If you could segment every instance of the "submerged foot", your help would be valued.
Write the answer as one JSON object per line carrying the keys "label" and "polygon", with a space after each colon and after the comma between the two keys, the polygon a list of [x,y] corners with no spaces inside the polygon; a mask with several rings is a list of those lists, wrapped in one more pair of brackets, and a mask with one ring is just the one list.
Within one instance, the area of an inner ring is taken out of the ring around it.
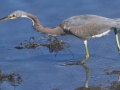
{"label": "submerged foot", "polygon": [[67,61],[65,62],[59,63],[60,66],[68,66],[77,65],[81,65],[85,64],[80,62],[82,61]]}

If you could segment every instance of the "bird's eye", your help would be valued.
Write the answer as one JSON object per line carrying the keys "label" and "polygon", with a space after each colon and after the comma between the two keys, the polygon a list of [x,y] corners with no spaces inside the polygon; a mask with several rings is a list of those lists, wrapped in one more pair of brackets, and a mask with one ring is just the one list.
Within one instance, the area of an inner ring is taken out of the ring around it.
{"label": "bird's eye", "polygon": [[12,18],[15,17],[17,16],[15,14],[12,14],[8,16]]}
{"label": "bird's eye", "polygon": [[12,14],[13,17],[16,17],[16,15]]}

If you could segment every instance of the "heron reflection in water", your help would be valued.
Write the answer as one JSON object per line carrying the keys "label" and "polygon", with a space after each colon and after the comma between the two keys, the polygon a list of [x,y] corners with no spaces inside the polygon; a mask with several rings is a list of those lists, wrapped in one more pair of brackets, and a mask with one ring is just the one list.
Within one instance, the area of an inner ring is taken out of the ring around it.
{"label": "heron reflection in water", "polygon": [[83,41],[84,43],[86,53],[85,58],[84,57],[80,63],[82,64],[89,58],[89,54],[87,44],[87,40],[93,38],[100,37],[107,34],[112,30],[114,30],[115,35],[117,44],[118,50],[120,53],[120,48],[118,36],[117,29],[118,28],[120,27],[120,21],[119,17],[118,19],[112,19],[100,16],[94,15],[84,15],[74,16],[67,19],[63,21],[60,25],[53,28],[46,28],[42,26],[39,22],[39,21],[36,16],[35,16],[32,14],[22,11],[19,10],[14,12],[13,13],[6,17],[1,19],[0,20],[1,21],[13,19],[21,17],[28,18],[32,20],[32,25],[35,30],[39,32],[47,34],[53,36],[68,35],[72,35],[77,37]]}

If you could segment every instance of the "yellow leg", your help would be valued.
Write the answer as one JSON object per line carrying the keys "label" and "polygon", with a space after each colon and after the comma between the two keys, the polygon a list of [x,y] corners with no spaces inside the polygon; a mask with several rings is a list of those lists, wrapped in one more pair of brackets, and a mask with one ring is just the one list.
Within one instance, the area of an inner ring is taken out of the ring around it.
{"label": "yellow leg", "polygon": [[80,63],[82,64],[89,58],[89,54],[87,45],[87,41],[85,39],[84,44],[86,52],[86,56],[85,57]]}
{"label": "yellow leg", "polygon": [[120,53],[120,47],[118,35],[117,30],[115,27],[114,30],[116,41],[119,53]]}

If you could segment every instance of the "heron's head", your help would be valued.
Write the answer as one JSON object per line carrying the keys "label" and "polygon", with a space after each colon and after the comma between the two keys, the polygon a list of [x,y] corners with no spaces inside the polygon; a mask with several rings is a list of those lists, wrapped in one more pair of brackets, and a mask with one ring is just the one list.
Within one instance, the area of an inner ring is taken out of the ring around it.
{"label": "heron's head", "polygon": [[22,17],[27,17],[27,13],[23,11],[18,10],[18,11],[13,12],[13,13],[6,17],[0,19],[0,21],[8,20],[17,18]]}

